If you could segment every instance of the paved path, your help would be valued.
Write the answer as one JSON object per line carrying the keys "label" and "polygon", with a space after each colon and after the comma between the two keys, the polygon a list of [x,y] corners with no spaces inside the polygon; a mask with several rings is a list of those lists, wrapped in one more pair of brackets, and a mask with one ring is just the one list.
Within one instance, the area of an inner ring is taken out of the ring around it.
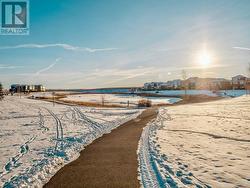
{"label": "paved path", "polygon": [[71,187],[94,188],[135,188],[139,187],[139,182],[137,179],[137,171],[138,165],[136,153],[139,139],[143,128],[148,122],[156,116],[156,109],[151,108],[144,111],[139,117],[124,124],[114,130],[109,134],[104,135],[85,148],[81,153],[80,157],[76,160],[67,165],[57,172],[56,174],[44,187],[48,188],[53,187]]}

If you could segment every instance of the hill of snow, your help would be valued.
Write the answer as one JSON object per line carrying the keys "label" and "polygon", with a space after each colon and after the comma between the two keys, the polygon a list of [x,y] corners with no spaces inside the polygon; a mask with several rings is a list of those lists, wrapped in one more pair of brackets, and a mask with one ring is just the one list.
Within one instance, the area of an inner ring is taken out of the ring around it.
{"label": "hill of snow", "polygon": [[106,109],[102,108],[92,108],[62,105],[53,105],[52,103],[22,98],[21,100],[18,96],[9,96],[0,102],[0,187],[33,187],[37,186],[40,187],[44,184],[62,167],[79,156],[79,152],[87,145],[97,138],[117,127],[125,122],[138,116],[142,110],[131,109],[111,108]]}
{"label": "hill of snow", "polygon": [[140,178],[143,187],[239,187],[250,187],[250,100],[250,96],[241,96],[241,97],[205,103],[193,104],[169,107],[160,109],[157,119],[150,123],[144,130],[139,145],[138,154]]}

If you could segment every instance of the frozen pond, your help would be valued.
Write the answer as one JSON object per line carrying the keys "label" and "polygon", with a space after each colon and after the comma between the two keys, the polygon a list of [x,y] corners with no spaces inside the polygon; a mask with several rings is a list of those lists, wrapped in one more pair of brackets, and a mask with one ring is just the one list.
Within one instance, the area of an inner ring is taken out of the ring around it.
{"label": "frozen pond", "polygon": [[[213,91],[209,90],[187,90],[187,94],[190,95],[200,95],[217,96],[230,96],[237,97],[246,94],[246,90],[220,90],[215,93]],[[97,89],[93,90],[77,90],[83,93],[96,93],[102,94],[121,93],[128,93],[132,92],[128,89]],[[161,90],[157,91],[156,90],[152,91],[138,91],[138,93],[150,93],[162,95],[167,95],[176,96],[183,95],[185,94],[185,90]]]}
{"label": "frozen pond", "polygon": [[102,104],[103,100],[105,104],[127,106],[129,102],[129,106],[137,106],[139,100],[143,100],[143,99],[147,100],[147,99],[151,100],[151,101],[153,105],[166,104],[172,104],[177,102],[181,100],[182,99],[177,98],[163,97],[144,97],[135,95],[127,94],[81,94],[77,95],[69,95],[65,98],[61,99],[65,101],[85,102],[89,102],[101,104]]}

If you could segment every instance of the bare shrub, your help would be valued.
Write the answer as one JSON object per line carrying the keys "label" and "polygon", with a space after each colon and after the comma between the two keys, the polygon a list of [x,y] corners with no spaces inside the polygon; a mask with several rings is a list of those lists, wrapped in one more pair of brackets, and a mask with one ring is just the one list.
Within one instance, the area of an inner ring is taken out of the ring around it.
{"label": "bare shrub", "polygon": [[103,107],[105,103],[105,95],[101,95],[101,103]]}
{"label": "bare shrub", "polygon": [[139,100],[138,103],[138,107],[151,107],[152,105],[152,104],[151,100],[141,99],[143,100]]}
{"label": "bare shrub", "polygon": [[0,99],[1,101],[4,97],[3,87],[1,81],[0,83]]}

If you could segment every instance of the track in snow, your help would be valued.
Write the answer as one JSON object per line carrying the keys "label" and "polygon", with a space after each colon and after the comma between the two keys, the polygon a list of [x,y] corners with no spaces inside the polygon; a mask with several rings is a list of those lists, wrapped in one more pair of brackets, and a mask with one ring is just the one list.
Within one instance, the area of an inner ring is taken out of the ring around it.
{"label": "track in snow", "polygon": [[196,178],[192,173],[188,171],[188,166],[184,164],[179,163],[177,169],[172,168],[172,164],[168,162],[168,157],[165,155],[160,153],[155,142],[152,138],[155,137],[156,130],[163,128],[164,121],[171,121],[172,117],[171,116],[166,109],[162,109],[155,120],[151,122],[144,128],[139,144],[138,151],[139,171],[140,175],[141,183],[144,188],[155,188],[162,187],[167,188],[176,187],[189,187],[210,188],[210,186]]}
{"label": "track in snow", "polygon": [[32,136],[30,139],[20,146],[18,154],[14,156],[9,159],[9,162],[6,163],[2,172],[0,172],[0,178],[1,178],[7,174],[12,171],[12,169],[19,167],[21,164],[22,163],[18,163],[21,158],[26,154],[29,152],[29,145],[27,145],[31,143],[35,140],[36,136]]}
{"label": "track in snow", "polygon": [[46,108],[46,109],[51,115],[54,119],[56,123],[56,140],[55,151],[62,151],[63,149],[63,127],[61,122],[59,118],[50,110]]}
{"label": "track in snow", "polygon": [[94,121],[89,118],[76,107],[74,107],[75,112],[76,112],[82,121],[83,121],[89,125],[90,125],[93,130],[94,134],[100,135],[103,131],[101,130],[103,130],[103,126],[100,124]]}

